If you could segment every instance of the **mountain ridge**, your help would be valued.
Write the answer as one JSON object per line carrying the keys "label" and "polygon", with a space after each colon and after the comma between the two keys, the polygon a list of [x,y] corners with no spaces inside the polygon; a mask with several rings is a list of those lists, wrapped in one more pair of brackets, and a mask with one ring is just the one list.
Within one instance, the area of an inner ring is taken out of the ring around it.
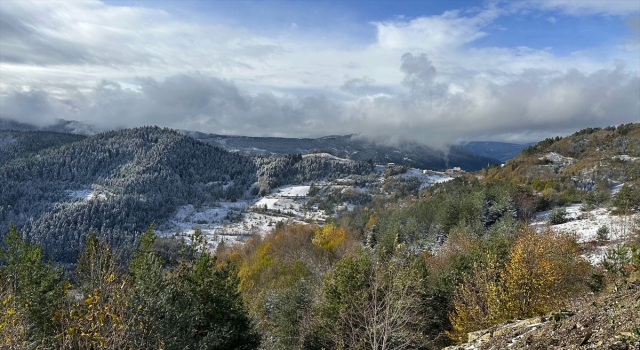
{"label": "mountain ridge", "polygon": [[[437,170],[443,170],[448,168],[459,167],[467,171],[475,171],[492,164],[499,164],[503,161],[491,156],[491,154],[478,154],[459,145],[448,145],[440,147],[433,147],[411,141],[401,141],[394,144],[387,144],[367,139],[354,134],[342,135],[330,135],[314,138],[237,136],[205,133],[197,131],[179,130],[183,134],[230,151],[254,155],[266,155],[307,154],[321,151],[333,154],[342,158],[360,161],[372,161],[379,164],[391,163],[424,169]],[[38,130],[45,131],[70,133],[90,136],[99,133],[95,127],[85,123],[76,121],[60,120],[52,125],[41,127],[34,125],[0,118],[0,130],[34,131]]]}
{"label": "mountain ridge", "polygon": [[501,160],[476,154],[458,145],[451,145],[440,148],[432,147],[409,141],[401,141],[395,145],[379,143],[352,135],[334,135],[315,138],[256,137],[246,136],[234,136],[185,131],[181,132],[207,143],[221,147],[231,151],[255,155],[260,154],[267,154],[282,155],[292,153],[298,153],[305,154],[319,152],[326,152],[342,158],[363,161],[370,160],[377,164],[384,164],[391,163],[424,169],[437,170],[443,170],[448,168],[459,167],[467,171],[475,171],[492,164],[499,164]]}
{"label": "mountain ridge", "polygon": [[526,143],[522,144],[502,142],[486,141],[471,141],[461,145],[466,149],[483,156],[495,158],[503,162],[513,158],[517,155],[524,149],[537,143],[538,142]]}

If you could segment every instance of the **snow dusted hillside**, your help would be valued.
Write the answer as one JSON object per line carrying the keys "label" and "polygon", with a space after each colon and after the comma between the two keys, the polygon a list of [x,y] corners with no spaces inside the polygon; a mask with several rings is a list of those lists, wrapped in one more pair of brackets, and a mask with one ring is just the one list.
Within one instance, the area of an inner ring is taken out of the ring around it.
{"label": "snow dusted hillside", "polygon": [[[608,250],[631,239],[633,234],[640,229],[640,212],[627,215],[618,215],[613,213],[614,208],[601,207],[589,209],[580,204],[572,204],[559,209],[564,209],[566,213],[564,223],[552,225],[549,220],[553,210],[549,210],[537,213],[536,218],[530,225],[540,231],[549,228],[555,232],[572,234],[576,236],[578,243],[582,244],[585,250],[584,256],[591,264],[596,265],[600,264],[604,258]],[[610,193],[612,197],[619,193],[625,183],[618,181],[612,181]],[[567,161],[561,156],[552,161]],[[598,233],[599,229],[606,233],[599,237]]]}
{"label": "snow dusted hillside", "polygon": [[[336,192],[340,193],[353,192],[372,195],[384,195],[383,186],[387,181],[419,181],[419,190],[437,183],[449,181],[452,177],[442,172],[428,171],[412,168],[401,174],[384,177],[386,166],[378,165],[375,168],[375,178],[370,178],[366,185],[358,186],[351,178],[328,179],[313,183],[284,185],[274,189],[268,194],[257,199],[232,202],[220,202],[213,206],[195,207],[191,204],[182,206],[171,220],[165,229],[156,231],[161,235],[176,235],[188,241],[195,229],[200,229],[206,238],[210,249],[214,250],[220,242],[231,243],[244,240],[253,234],[266,234],[279,222],[310,224],[323,224],[331,216],[337,216],[340,212],[353,210],[357,205],[348,201],[336,204],[332,214],[320,208],[317,203],[312,204],[312,191]],[[351,160],[339,158],[329,154],[319,153],[303,156],[307,157],[327,157],[338,161],[351,162]],[[79,191],[73,194],[80,196],[91,196],[89,191]]]}
{"label": "snow dusted hillside", "polygon": [[[536,220],[532,224],[536,229],[541,230],[548,228],[556,232],[562,232],[575,235],[579,243],[582,243],[585,248],[584,256],[591,264],[596,265],[602,262],[607,250],[629,239],[631,234],[637,229],[640,221],[640,212],[633,215],[614,215],[608,208],[599,208],[587,211],[583,211],[580,204],[574,204],[569,206],[565,207],[568,221],[562,224],[552,225],[549,224],[549,218],[551,210],[539,213]],[[607,232],[608,240],[599,239],[597,231],[603,227],[607,227]]]}

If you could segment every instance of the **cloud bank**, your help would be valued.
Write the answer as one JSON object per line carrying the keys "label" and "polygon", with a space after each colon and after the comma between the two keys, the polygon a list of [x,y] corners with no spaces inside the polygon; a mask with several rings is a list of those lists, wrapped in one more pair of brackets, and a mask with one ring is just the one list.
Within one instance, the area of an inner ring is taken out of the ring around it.
{"label": "cloud bank", "polygon": [[472,45],[486,35],[496,19],[526,8],[560,9],[569,15],[632,15],[623,19],[632,28],[637,27],[633,10],[624,5],[610,6],[607,14],[601,3],[589,2],[578,8],[573,1],[522,2],[519,9],[494,5],[466,11],[449,11],[439,15],[370,23],[377,31],[376,41],[354,47],[288,33],[253,34],[246,29],[184,20],[159,10],[133,7],[111,7],[96,1],[62,3],[4,2],[0,7],[0,117],[44,125],[61,118],[88,122],[104,129],[155,124],[168,127],[234,135],[307,137],[354,133],[373,138],[388,137],[436,144],[476,139],[514,141],[529,141],[590,126],[613,125],[640,120],[640,88],[638,48],[627,45],[605,48],[613,58],[578,51],[565,57],[527,47],[480,47]]}

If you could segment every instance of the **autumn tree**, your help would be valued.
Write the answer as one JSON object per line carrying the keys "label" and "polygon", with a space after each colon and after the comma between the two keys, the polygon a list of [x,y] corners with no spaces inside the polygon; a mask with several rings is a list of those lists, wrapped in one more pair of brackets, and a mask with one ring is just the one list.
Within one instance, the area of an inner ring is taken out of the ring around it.
{"label": "autumn tree", "polygon": [[447,333],[456,341],[466,341],[466,336],[468,332],[479,329],[487,328],[495,324],[502,322],[506,317],[501,298],[503,291],[500,281],[500,272],[494,258],[490,256],[486,259],[486,263],[482,264],[477,264],[471,272],[465,275],[462,283],[455,292],[453,299],[453,310],[450,316],[450,320],[452,325],[452,330]]}
{"label": "autumn tree", "polygon": [[503,266],[497,265],[490,258],[485,265],[476,267],[455,290],[453,300],[454,309],[449,316],[452,326],[451,336],[458,341],[463,340],[466,333],[491,326],[512,318],[526,318],[545,314],[562,306],[567,299],[586,290],[591,267],[580,255],[580,250],[574,238],[566,234],[558,234],[549,230],[539,234],[530,229],[524,229],[509,250],[508,259]]}
{"label": "autumn tree", "polygon": [[131,286],[130,279],[120,271],[110,246],[103,241],[98,239],[94,233],[90,233],[87,238],[85,250],[79,255],[76,272],[76,279],[77,287],[71,291],[72,298],[67,298],[67,303],[61,321],[63,328],[62,333],[58,335],[60,349],[119,348],[126,348],[131,341],[131,330],[133,326],[134,320],[130,311],[130,294]]}
{"label": "autumn tree", "polygon": [[557,234],[550,230],[538,234],[532,230],[526,230],[516,241],[510,252],[509,259],[501,276],[504,285],[505,293],[503,297],[507,311],[510,317],[530,317],[547,313],[563,304],[567,298],[580,292],[584,292],[591,266],[580,256],[581,252],[574,239],[566,234]]}

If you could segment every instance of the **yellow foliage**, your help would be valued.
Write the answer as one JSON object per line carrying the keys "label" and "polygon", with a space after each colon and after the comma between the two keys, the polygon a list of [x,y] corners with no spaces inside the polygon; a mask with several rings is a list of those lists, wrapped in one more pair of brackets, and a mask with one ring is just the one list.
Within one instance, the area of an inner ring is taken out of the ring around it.
{"label": "yellow foliage", "polygon": [[453,301],[453,311],[450,315],[450,320],[452,324],[452,331],[447,333],[453,339],[460,342],[466,341],[466,336],[468,332],[479,329],[487,328],[495,324],[502,322],[505,317],[501,298],[503,290],[499,280],[499,271],[494,261],[494,257],[488,257],[488,261],[485,265],[475,266],[471,274],[465,276],[463,282],[457,289]]}
{"label": "yellow foliage", "polygon": [[314,238],[312,239],[312,243],[317,246],[324,249],[329,250],[335,247],[341,243],[346,237],[346,233],[344,229],[338,228],[333,224],[329,224],[325,226],[316,230]]}
{"label": "yellow foliage", "polygon": [[240,289],[244,291],[251,290],[259,284],[259,277],[263,271],[273,264],[273,259],[271,249],[271,241],[267,241],[261,243],[257,248],[254,254],[247,259],[241,266],[238,273],[241,281],[240,285]]}
{"label": "yellow foliage", "polygon": [[364,227],[364,231],[366,232],[370,230],[375,224],[377,220],[377,217],[373,215],[371,215],[368,220]]}
{"label": "yellow foliage", "polygon": [[454,311],[449,315],[453,330],[449,335],[457,341],[463,340],[466,333],[492,326],[513,318],[526,318],[545,314],[560,307],[571,297],[584,291],[590,268],[589,264],[580,257],[579,247],[571,236],[564,234],[557,234],[550,231],[539,234],[532,230],[526,229],[511,247],[508,260],[503,268],[498,268],[490,257],[486,265],[475,268],[472,274],[465,277],[462,284],[456,289],[453,300]]}
{"label": "yellow foliage", "polygon": [[579,292],[583,291],[589,270],[589,264],[580,257],[580,250],[573,238],[565,234],[558,234],[549,230],[540,234],[530,231],[525,232],[515,243],[511,250],[509,260],[501,276],[505,286],[504,300],[507,311],[511,317],[530,317],[547,313],[561,306],[567,298]]}
{"label": "yellow foliage", "polygon": [[101,288],[97,288],[84,298],[70,304],[62,322],[64,328],[57,338],[61,339],[62,348],[93,348],[97,349],[118,348],[128,330],[125,324],[125,316],[129,303],[127,292],[128,291],[126,278],[119,279],[114,277]]}

